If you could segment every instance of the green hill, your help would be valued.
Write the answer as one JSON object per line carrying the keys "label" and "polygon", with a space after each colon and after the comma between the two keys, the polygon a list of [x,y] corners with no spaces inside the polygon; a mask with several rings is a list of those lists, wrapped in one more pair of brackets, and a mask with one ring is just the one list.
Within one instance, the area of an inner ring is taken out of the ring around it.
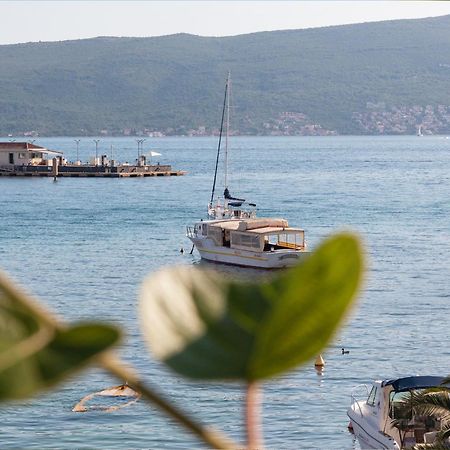
{"label": "green hill", "polygon": [[234,98],[233,127],[243,134],[412,133],[421,124],[425,133],[450,132],[450,15],[438,18],[392,21],[313,29],[266,32],[222,38],[201,37],[183,34],[149,38],[118,38],[104,37],[74,41],[30,43],[0,46],[0,135],[15,134],[34,130],[42,135],[61,135],[120,134],[143,130],[160,131],[166,134],[208,134],[218,127],[225,79],[229,69],[232,73]]}

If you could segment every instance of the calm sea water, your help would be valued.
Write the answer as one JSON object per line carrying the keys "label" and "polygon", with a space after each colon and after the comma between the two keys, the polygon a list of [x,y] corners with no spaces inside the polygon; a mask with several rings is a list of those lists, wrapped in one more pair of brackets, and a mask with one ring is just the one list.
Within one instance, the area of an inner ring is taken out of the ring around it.
{"label": "calm sea water", "polygon": [[[347,324],[324,353],[326,368],[320,376],[311,363],[264,386],[264,429],[267,448],[356,448],[354,438],[348,433],[346,412],[353,386],[375,379],[414,374],[449,374],[448,318],[450,294],[450,140],[443,137],[345,137],[303,138],[233,138],[231,192],[257,202],[260,215],[285,216],[291,224],[305,228],[310,248],[337,229],[353,229],[363,235],[370,263],[364,292]],[[241,427],[243,391],[240,385],[190,383],[172,374],[150,356],[142,343],[136,310],[137,293],[144,276],[164,266],[198,263],[198,255],[189,256],[190,244],[184,236],[185,226],[204,215],[211,188],[216,138],[165,138],[147,140],[144,147],[162,153],[158,160],[189,172],[183,177],[132,179],[30,179],[0,178],[0,267],[67,321],[94,318],[116,323],[127,331],[120,355],[137,368],[143,378],[204,422],[220,428],[237,440],[244,440]],[[23,403],[0,407],[0,447],[5,448],[201,448],[197,441],[142,401],[113,413],[71,413],[72,406],[85,395],[118,383],[99,369],[92,369],[49,393]],[[114,158],[132,162],[138,149],[134,139],[102,139],[98,152],[110,154],[110,144],[114,144]],[[72,138],[37,139],[36,143],[64,152],[69,159],[75,159],[76,147]],[[83,139],[80,145],[80,157],[85,160],[96,151],[91,139]],[[342,356],[341,347],[351,351]]]}

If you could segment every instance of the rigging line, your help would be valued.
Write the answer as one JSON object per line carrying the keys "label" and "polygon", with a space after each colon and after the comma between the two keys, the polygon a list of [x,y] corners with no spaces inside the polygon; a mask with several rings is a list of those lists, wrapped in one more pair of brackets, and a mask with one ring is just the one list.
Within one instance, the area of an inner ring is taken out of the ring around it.
{"label": "rigging line", "polygon": [[[227,169],[230,165],[232,168],[232,170],[228,172],[227,178],[228,182],[227,184],[231,184],[231,180],[236,187],[235,191],[239,193],[242,192],[243,164],[240,163],[241,153],[240,151],[232,153],[235,159],[228,157]],[[230,76],[229,87],[228,91],[229,101],[229,106],[230,122],[233,121],[236,116],[236,107],[234,103],[233,90],[232,85],[231,74]],[[233,160],[236,163],[233,167]],[[232,136],[233,134],[229,135]]]}
{"label": "rigging line", "polygon": [[225,93],[223,106],[222,113],[221,123],[217,153],[215,169],[214,178],[211,197],[210,203],[212,203],[214,198],[215,188],[216,184],[217,174],[219,159],[223,129],[225,112],[227,99],[228,87],[228,79],[225,88]]}

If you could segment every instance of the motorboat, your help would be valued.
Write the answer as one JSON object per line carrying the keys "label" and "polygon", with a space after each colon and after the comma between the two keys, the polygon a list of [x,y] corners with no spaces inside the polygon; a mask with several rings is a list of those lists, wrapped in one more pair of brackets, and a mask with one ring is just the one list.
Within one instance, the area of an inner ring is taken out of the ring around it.
{"label": "motorboat", "polygon": [[244,266],[263,268],[267,269],[288,267],[294,265],[307,253],[305,243],[304,230],[290,227],[285,219],[262,218],[236,218],[200,221],[187,229],[187,235],[197,249],[203,259],[215,262]]}
{"label": "motorboat", "polygon": [[[228,73],[226,85],[216,162],[211,196],[207,211],[207,218],[187,227],[187,236],[198,251],[201,257],[205,260],[235,265],[263,268],[282,268],[294,265],[307,253],[304,229],[289,227],[287,220],[276,218],[258,218],[256,212],[256,204],[248,202],[244,199],[232,196],[229,189],[228,165],[229,119],[231,79]],[[224,172],[224,187],[223,196],[216,196],[216,190],[218,175],[218,169],[221,153],[223,153]],[[223,133],[225,142],[224,153],[221,147]]]}
{"label": "motorboat", "polygon": [[[366,385],[359,385],[351,394],[351,404],[347,412],[350,421],[349,428],[352,429],[362,449],[400,449],[411,448],[418,444],[433,444],[441,427],[440,420],[430,416],[417,415],[409,401],[412,393],[443,386],[444,378],[437,376],[411,376],[395,379],[374,381],[370,388]],[[365,392],[363,397],[360,401],[361,391]]]}

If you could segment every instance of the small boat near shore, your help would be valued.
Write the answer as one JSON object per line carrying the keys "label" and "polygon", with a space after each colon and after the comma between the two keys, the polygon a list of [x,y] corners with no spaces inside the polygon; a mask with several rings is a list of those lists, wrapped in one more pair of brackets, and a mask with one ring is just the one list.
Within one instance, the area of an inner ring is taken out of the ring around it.
{"label": "small boat near shore", "polygon": [[[370,389],[365,385],[359,385],[351,396],[351,405],[347,412],[350,422],[349,429],[351,427],[362,449],[397,449],[411,448],[418,444],[432,444],[435,440],[441,425],[440,420],[434,417],[415,414],[414,409],[410,406],[405,413],[405,405],[409,406],[408,401],[412,393],[416,393],[428,389],[442,386],[444,378],[436,376],[413,376],[395,379],[374,381]],[[364,399],[358,399],[356,392],[365,389]]]}
{"label": "small boat near shore", "polygon": [[[295,265],[301,257],[307,254],[304,230],[299,228],[290,228],[287,220],[279,218],[258,218],[256,212],[256,204],[248,202],[244,199],[231,196],[228,184],[228,153],[229,131],[230,90],[231,82],[229,73],[226,84],[218,148],[211,197],[207,210],[207,219],[198,221],[194,226],[187,227],[187,236],[202,258],[209,261],[234,265],[269,269],[289,267]],[[223,197],[215,195],[219,163],[221,154],[222,133],[225,127],[224,174],[224,186]]]}

